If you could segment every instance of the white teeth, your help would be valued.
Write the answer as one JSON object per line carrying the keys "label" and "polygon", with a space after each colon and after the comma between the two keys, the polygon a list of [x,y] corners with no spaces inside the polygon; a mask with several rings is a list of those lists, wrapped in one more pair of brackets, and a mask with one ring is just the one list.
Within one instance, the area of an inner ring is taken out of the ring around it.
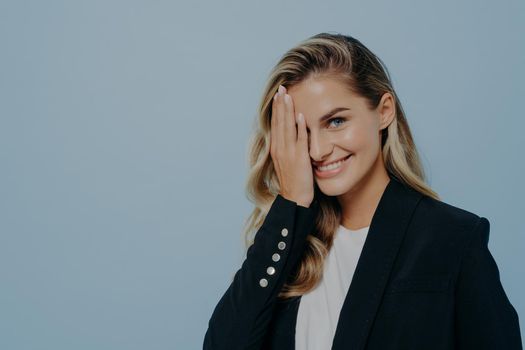
{"label": "white teeth", "polygon": [[349,158],[345,158],[345,159],[339,161],[335,163],[330,164],[330,165],[319,167],[316,168],[321,171],[326,171],[335,169],[340,167],[344,161],[348,159]]}

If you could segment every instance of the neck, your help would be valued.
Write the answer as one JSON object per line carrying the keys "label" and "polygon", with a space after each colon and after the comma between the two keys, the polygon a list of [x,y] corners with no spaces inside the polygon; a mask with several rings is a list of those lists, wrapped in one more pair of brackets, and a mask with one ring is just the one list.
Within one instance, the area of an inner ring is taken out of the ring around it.
{"label": "neck", "polygon": [[386,187],[391,180],[382,162],[382,157],[379,157],[379,164],[376,169],[372,169],[370,176],[367,176],[350,191],[342,195],[337,197],[337,199],[342,209],[341,225],[351,230],[356,230],[370,226],[374,214],[380,199]]}

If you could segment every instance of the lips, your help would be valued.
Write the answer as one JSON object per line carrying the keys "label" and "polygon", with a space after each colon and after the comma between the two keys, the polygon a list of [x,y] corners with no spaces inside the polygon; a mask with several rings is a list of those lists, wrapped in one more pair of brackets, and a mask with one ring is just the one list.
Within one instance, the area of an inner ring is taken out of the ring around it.
{"label": "lips", "polygon": [[326,166],[336,163],[340,161],[344,161],[348,159],[348,158],[353,155],[351,154],[347,156],[334,161],[326,164],[314,165],[315,168],[318,169],[322,166]]}
{"label": "lips", "polygon": [[[340,160],[335,162],[335,163],[339,163],[340,161],[340,165],[336,166],[335,168],[324,170],[320,170],[316,167],[314,167],[314,171],[316,178],[321,179],[328,179],[336,176],[342,172],[348,165],[346,163],[351,162],[350,158],[352,158],[354,154],[352,154]],[[332,164],[334,163],[333,161]]]}

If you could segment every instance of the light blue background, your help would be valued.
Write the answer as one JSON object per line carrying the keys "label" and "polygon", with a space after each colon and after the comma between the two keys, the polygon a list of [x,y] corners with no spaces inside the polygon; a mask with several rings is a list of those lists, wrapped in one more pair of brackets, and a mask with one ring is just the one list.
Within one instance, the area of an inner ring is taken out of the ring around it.
{"label": "light blue background", "polygon": [[525,323],[525,284],[523,178],[525,68],[525,1],[386,1],[382,2],[260,1],[210,1],[206,2],[154,1],[0,1],[0,349],[200,349],[210,315],[243,259],[242,224],[252,208],[244,194],[248,140],[265,79],[281,54],[301,40],[324,30],[354,35],[385,61],[404,107],[431,184],[444,201],[488,218],[492,226],[489,246],[499,266],[505,291]]}

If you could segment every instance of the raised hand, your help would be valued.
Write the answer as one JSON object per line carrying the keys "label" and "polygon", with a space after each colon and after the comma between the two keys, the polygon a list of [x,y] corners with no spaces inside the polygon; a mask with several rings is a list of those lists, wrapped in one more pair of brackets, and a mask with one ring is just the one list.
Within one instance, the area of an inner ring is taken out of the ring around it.
{"label": "raised hand", "polygon": [[287,199],[291,200],[304,207],[309,207],[314,197],[314,192],[313,171],[308,150],[308,138],[304,116],[302,113],[295,114],[293,100],[284,87],[280,85],[279,90],[274,96],[272,104],[271,131],[271,144],[270,151],[274,166],[280,185],[280,194]]}

